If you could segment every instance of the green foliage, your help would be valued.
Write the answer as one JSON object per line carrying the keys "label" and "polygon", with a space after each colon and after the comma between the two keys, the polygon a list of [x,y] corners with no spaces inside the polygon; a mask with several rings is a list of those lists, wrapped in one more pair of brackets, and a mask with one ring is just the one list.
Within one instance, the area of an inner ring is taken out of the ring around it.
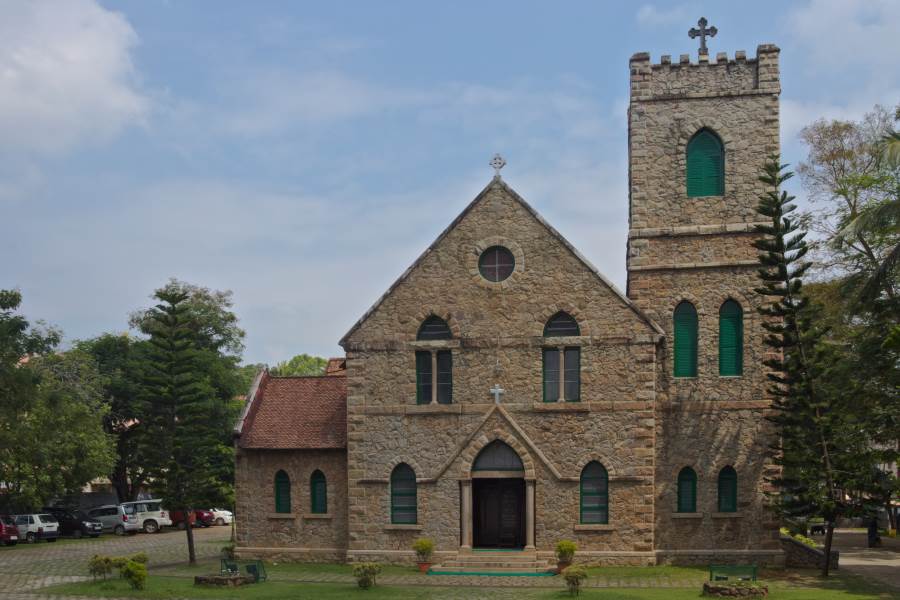
{"label": "green foliage", "polygon": [[786,527],[780,527],[780,533],[785,536],[789,537],[798,541],[810,547],[814,548],[818,548],[819,544],[814,540],[804,535],[797,533],[793,533]]}
{"label": "green foliage", "polygon": [[120,570],[120,576],[128,581],[132,589],[137,590],[142,590],[145,588],[147,576],[147,568],[145,564],[134,560],[128,560]]}
{"label": "green foliage", "polygon": [[432,539],[423,537],[415,540],[412,547],[416,554],[418,562],[425,563],[430,562],[433,553],[435,548],[435,543]]}
{"label": "green foliage", "polygon": [[381,572],[381,568],[380,564],[373,562],[366,562],[355,564],[352,571],[354,577],[357,581],[358,586],[362,589],[368,589],[376,584],[377,575]]}
{"label": "green foliage", "polygon": [[577,545],[574,541],[566,540],[560,540],[555,547],[555,552],[558,560],[561,562],[571,562],[577,550]]}
{"label": "green foliage", "polygon": [[129,560],[142,564],[146,565],[149,561],[149,556],[144,552],[138,552],[129,557]]}
{"label": "green foliage", "polygon": [[105,580],[111,572],[113,567],[111,558],[107,556],[93,555],[88,564],[88,570],[94,581],[99,577]]}
{"label": "green foliage", "polygon": [[582,583],[587,577],[587,572],[585,568],[581,566],[574,565],[564,568],[561,573],[565,579],[566,585],[570,595],[575,596],[579,595]]}
{"label": "green foliage", "polygon": [[320,375],[324,374],[327,363],[327,359],[306,354],[300,354],[287,361],[280,362],[270,370],[270,374],[274,376],[299,376]]}

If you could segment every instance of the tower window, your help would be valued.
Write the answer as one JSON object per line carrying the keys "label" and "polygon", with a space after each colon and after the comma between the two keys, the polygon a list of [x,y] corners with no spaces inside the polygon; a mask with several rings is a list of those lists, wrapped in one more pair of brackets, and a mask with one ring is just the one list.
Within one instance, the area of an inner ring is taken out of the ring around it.
{"label": "tower window", "polygon": [[737,376],[742,374],[743,319],[742,307],[733,300],[728,300],[720,306],[719,317],[719,375],[724,376]]}
{"label": "tower window", "polygon": [[686,184],[688,197],[719,196],[724,195],[724,148],[719,136],[707,129],[701,129],[688,142],[686,152]]}
{"label": "tower window", "polygon": [[674,369],[673,373],[675,377],[697,377],[698,322],[696,308],[689,301],[683,301],[676,308],[674,312],[674,332],[673,355]]}

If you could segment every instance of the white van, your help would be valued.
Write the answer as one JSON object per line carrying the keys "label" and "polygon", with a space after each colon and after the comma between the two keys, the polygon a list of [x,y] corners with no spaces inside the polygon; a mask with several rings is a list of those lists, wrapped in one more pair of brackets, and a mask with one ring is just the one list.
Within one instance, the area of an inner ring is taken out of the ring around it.
{"label": "white van", "polygon": [[147,533],[154,533],[159,532],[161,527],[166,526],[172,526],[172,522],[168,512],[161,507],[161,500],[150,499],[121,503],[125,507],[132,507],[137,521],[138,527]]}

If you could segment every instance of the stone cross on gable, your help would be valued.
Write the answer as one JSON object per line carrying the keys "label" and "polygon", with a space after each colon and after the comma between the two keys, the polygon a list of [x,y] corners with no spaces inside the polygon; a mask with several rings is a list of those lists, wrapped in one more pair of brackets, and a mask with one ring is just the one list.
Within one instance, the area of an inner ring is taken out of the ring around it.
{"label": "stone cross on gable", "polygon": [[492,159],[489,164],[495,171],[495,178],[500,178],[500,171],[506,164],[505,159],[497,152]]}
{"label": "stone cross on gable", "polygon": [[698,54],[701,55],[708,55],[708,49],[706,45],[706,36],[713,37],[717,34],[717,28],[714,26],[707,28],[708,21],[705,17],[701,17],[698,22],[699,28],[691,28],[689,31],[689,37],[693,39],[700,36],[700,46]]}
{"label": "stone cross on gable", "polygon": [[494,395],[495,404],[500,404],[500,397],[506,390],[500,387],[499,384],[495,384],[493,388],[489,389],[490,393]]}

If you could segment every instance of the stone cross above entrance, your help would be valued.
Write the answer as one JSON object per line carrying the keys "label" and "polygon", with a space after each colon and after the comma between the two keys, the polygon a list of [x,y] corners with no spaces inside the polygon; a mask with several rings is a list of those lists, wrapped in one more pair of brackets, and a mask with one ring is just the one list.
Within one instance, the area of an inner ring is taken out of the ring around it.
{"label": "stone cross above entrance", "polygon": [[494,387],[489,390],[492,395],[494,395],[495,404],[500,404],[502,394],[505,393],[505,389],[500,388],[499,384],[495,384]]}
{"label": "stone cross above entrance", "polygon": [[714,26],[707,28],[708,21],[705,17],[701,17],[698,22],[699,29],[697,28],[691,28],[689,31],[689,37],[693,39],[700,36],[700,42],[699,55],[708,55],[708,49],[706,45],[706,36],[713,37],[717,34],[717,28]]}

